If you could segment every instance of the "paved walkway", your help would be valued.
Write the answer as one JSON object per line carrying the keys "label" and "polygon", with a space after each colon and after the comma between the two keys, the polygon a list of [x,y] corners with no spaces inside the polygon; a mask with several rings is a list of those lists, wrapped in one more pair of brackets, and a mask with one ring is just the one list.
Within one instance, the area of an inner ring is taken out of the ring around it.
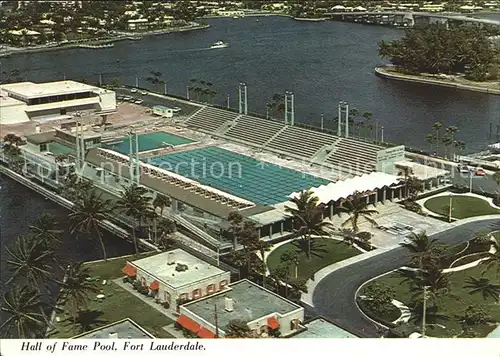
{"label": "paved walkway", "polygon": [[498,325],[496,329],[494,329],[491,333],[487,335],[487,338],[500,338],[500,325]]}

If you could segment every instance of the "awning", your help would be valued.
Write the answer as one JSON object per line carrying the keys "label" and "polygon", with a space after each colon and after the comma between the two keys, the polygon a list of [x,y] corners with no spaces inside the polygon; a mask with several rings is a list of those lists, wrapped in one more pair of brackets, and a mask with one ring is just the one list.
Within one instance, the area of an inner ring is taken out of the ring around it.
{"label": "awning", "polygon": [[137,269],[131,265],[127,263],[123,269],[122,270],[123,273],[130,277],[135,277],[137,274]]}
{"label": "awning", "polygon": [[185,315],[180,315],[176,322],[184,328],[195,333],[197,333],[200,331],[201,327],[198,323],[194,321]]}
{"label": "awning", "polygon": [[267,324],[270,329],[277,329],[281,326],[280,325],[278,321],[275,317],[271,317],[267,319]]}
{"label": "awning", "polygon": [[216,338],[216,335],[214,333],[207,329],[203,327],[202,326],[197,335],[201,338]]}
{"label": "awning", "polygon": [[151,289],[149,290],[158,290],[159,288],[159,282],[156,280],[154,280],[151,284],[149,288]]}

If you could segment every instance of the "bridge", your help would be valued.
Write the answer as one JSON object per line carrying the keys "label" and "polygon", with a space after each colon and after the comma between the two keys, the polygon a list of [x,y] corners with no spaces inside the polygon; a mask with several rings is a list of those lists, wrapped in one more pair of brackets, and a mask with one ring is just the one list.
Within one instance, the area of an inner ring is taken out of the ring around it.
{"label": "bridge", "polygon": [[465,22],[496,26],[500,27],[500,21],[482,18],[471,17],[460,14],[432,13],[426,12],[383,11],[382,12],[367,11],[363,12],[332,12],[324,14],[335,20],[347,21],[365,23],[372,23],[384,25],[397,25],[407,27],[412,27],[416,25],[422,24],[442,23],[444,24]]}

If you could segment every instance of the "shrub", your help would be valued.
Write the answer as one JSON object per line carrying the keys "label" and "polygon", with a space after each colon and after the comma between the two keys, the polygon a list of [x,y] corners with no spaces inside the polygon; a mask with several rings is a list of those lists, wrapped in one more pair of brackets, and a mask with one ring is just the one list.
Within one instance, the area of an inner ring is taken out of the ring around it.
{"label": "shrub", "polygon": [[486,310],[483,307],[479,306],[470,305],[465,311],[464,315],[462,317],[462,321],[467,325],[483,325],[489,322],[493,321],[493,320]]}
{"label": "shrub", "polygon": [[367,298],[363,303],[373,312],[382,315],[391,312],[393,309],[392,301],[396,294],[394,289],[384,284],[376,283],[372,283],[365,288],[364,293]]}
{"label": "shrub", "polygon": [[129,283],[130,281],[128,276],[125,276],[123,279],[123,283]]}
{"label": "shrub", "polygon": [[161,303],[164,308],[166,309],[170,309],[170,303],[167,302],[167,301],[163,301],[165,302]]}

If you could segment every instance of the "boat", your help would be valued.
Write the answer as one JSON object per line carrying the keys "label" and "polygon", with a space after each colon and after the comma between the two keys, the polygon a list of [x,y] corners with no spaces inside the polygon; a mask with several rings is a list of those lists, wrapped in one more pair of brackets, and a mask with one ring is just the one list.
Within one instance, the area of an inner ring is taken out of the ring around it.
{"label": "boat", "polygon": [[220,48],[224,48],[228,47],[228,44],[223,42],[224,41],[219,41],[215,42],[213,45],[212,44],[210,48],[215,49]]}

